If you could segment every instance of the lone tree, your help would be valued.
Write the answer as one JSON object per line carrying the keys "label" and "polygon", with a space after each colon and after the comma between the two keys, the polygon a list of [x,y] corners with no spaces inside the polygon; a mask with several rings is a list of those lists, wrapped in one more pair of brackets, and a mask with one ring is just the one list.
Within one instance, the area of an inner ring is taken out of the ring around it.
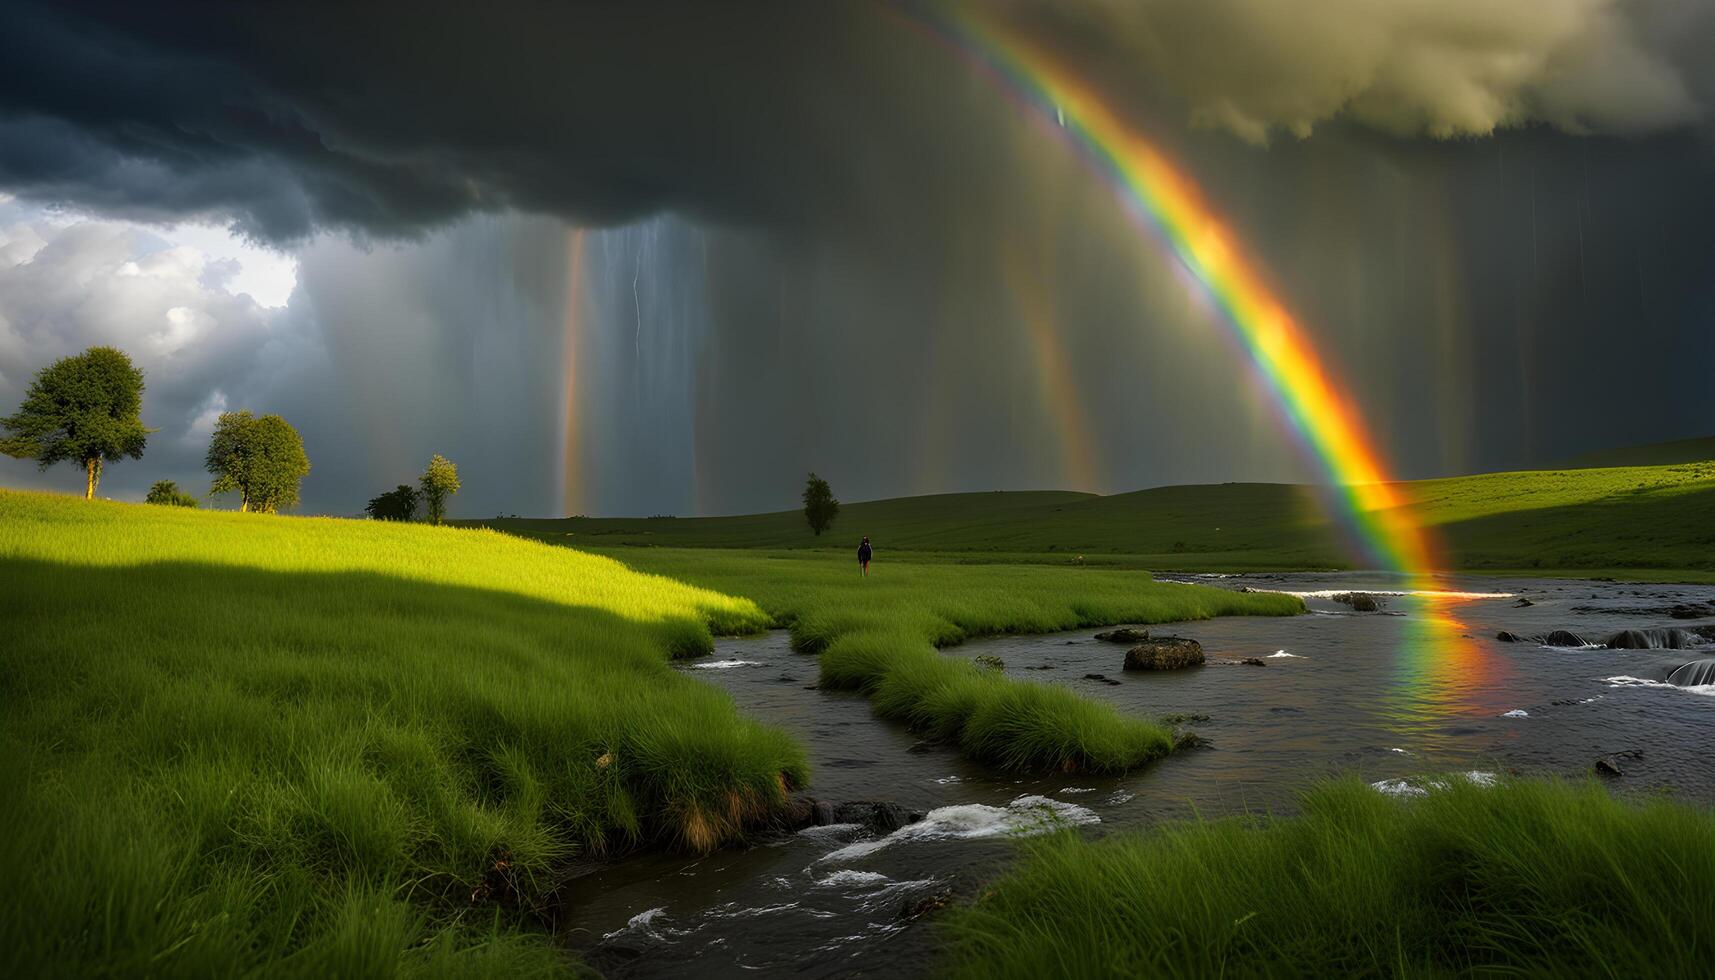
{"label": "lone tree", "polygon": [[13,457],[35,459],[43,470],[60,461],[76,461],[86,472],[86,499],[92,499],[99,483],[104,462],[115,462],[125,457],[140,459],[150,430],[143,425],[139,416],[144,385],[142,372],[133,366],[127,355],[112,347],[93,347],[78,355],[64,358],[38,373],[17,413],[0,421],[8,436],[0,442],[0,450]]}
{"label": "lone tree", "polygon": [[196,508],[199,502],[194,496],[181,490],[174,480],[161,480],[153,484],[145,499],[150,504]]}
{"label": "lone tree", "polygon": [[461,488],[456,465],[441,455],[436,453],[431,459],[419,482],[428,520],[437,525],[442,523],[446,509],[446,498],[458,492]]}
{"label": "lone tree", "polygon": [[293,427],[278,415],[253,416],[248,410],[223,413],[218,420],[206,458],[206,468],[215,477],[210,494],[236,492],[241,495],[241,510],[268,513],[297,503],[300,482],[311,468],[300,437]]}
{"label": "lone tree", "polygon": [[829,484],[811,471],[809,475],[802,495],[805,516],[813,532],[818,536],[830,527],[837,515],[840,505],[838,500],[833,497]]}
{"label": "lone tree", "polygon": [[416,488],[401,484],[391,491],[387,491],[370,500],[364,509],[373,519],[389,521],[410,521],[415,519],[420,494]]}

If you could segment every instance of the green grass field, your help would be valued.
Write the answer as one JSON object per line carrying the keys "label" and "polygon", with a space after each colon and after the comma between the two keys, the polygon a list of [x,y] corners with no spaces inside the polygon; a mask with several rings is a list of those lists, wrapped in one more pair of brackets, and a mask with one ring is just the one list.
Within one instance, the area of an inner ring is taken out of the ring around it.
{"label": "green grass field", "polygon": [[1297,597],[1155,582],[1139,571],[1021,565],[952,565],[924,561],[874,566],[870,578],[860,578],[856,562],[818,552],[750,552],[690,549],[623,549],[612,553],[635,568],[752,599],[792,632],[794,648],[819,655],[822,686],[868,693],[878,714],[904,722],[929,737],[958,744],[969,757],[1005,767],[1053,768],[1065,771],[1116,771],[1137,767],[1169,752],[1173,734],[1160,724],[1123,715],[1060,686],[1016,681],[961,659],[939,656],[935,650],[975,635],[1049,632],[1116,623],[1152,623],[1235,615],[1295,615],[1305,608]]}
{"label": "green grass field", "polygon": [[[530,926],[553,899],[571,859],[636,846],[718,847],[767,817],[809,778],[803,752],[783,733],[740,716],[725,693],[668,668],[668,659],[710,651],[713,633],[740,633],[789,622],[800,648],[822,652],[825,684],[869,691],[879,711],[998,765],[1117,770],[1142,764],[1172,748],[1171,731],[1049,685],[1019,683],[934,651],[969,634],[1301,609],[1296,599],[1151,582],[1145,573],[1090,569],[914,564],[864,582],[832,555],[624,549],[632,563],[483,530],[189,510],[0,491],[0,604],[8,641],[0,655],[4,697],[0,877],[11,910],[0,930],[0,962],[13,975],[305,973],[553,973],[577,968]],[[685,581],[753,593],[760,603]]]}
{"label": "green grass field", "polygon": [[705,652],[716,631],[758,630],[769,620],[753,603],[631,571],[614,561],[492,533],[392,524],[205,512],[0,491],[0,616],[4,621],[0,888],[6,894],[0,960],[7,976],[236,975],[256,969],[315,975],[561,973],[573,965],[527,927],[533,908],[549,902],[570,857],[639,842],[712,847],[764,815],[809,778],[803,752],[784,733],[740,716],[726,694],[668,668],[668,655]]}
{"label": "green grass field", "polygon": [[[788,625],[796,649],[819,656],[823,686],[864,691],[877,712],[996,766],[1107,771],[1137,767],[1171,750],[1174,733],[1054,686],[1026,683],[936,651],[973,635],[1300,611],[1297,599],[1154,582],[1141,568],[1234,569],[1342,567],[1346,553],[1307,489],[1272,485],[1166,488],[1110,497],[1062,493],[965,494],[847,505],[832,537],[812,538],[797,512],[739,518],[489,522],[509,532],[186,510],[0,491],[0,698],[0,880],[9,910],[0,926],[0,965],[10,975],[559,974],[580,969],[539,930],[573,859],[646,845],[708,849],[742,836],[810,778],[800,747],[667,662],[711,650],[713,635]],[[1197,825],[1089,844],[1055,838],[954,923],[956,970],[972,975],[1056,972],[1450,972],[1468,967],[1579,974],[1609,952],[1621,972],[1675,973],[1686,962],[1657,947],[1710,952],[1683,934],[1709,919],[1709,815],[1668,806],[1632,809],[1594,790],[1529,785],[1400,804],[1353,785],[1317,791],[1300,819]],[[1647,467],[1483,475],[1411,485],[1463,568],[1715,580],[1715,462]],[[850,551],[863,532],[881,547],[870,579],[859,579]]]}
{"label": "green grass field", "polygon": [[[812,536],[798,511],[722,518],[503,520],[475,522],[538,539],[584,547],[670,547],[853,550],[858,535],[870,535],[884,560],[934,552],[946,559],[1063,563],[1079,555],[1087,562],[1166,570],[1218,571],[1333,569],[1353,567],[1353,552],[1338,526],[1327,521],[1312,488],[1275,483],[1167,487],[1105,497],[1067,492],[999,492],[938,495],[844,505],[830,535]],[[1715,461],[1653,466],[1486,474],[1405,484],[1424,522],[1444,535],[1454,568],[1471,571],[1668,578],[1689,581],[1715,581]]]}
{"label": "green grass field", "polygon": [[1410,801],[1386,797],[1354,779],[1327,784],[1308,792],[1299,817],[1182,823],[1090,842],[1070,833],[1026,842],[1021,866],[984,890],[975,904],[956,910],[942,928],[951,945],[945,972],[957,977],[1279,977],[1488,975],[1650,977],[1706,977],[1715,943],[1715,814],[1662,800],[1639,805],[1615,801],[1600,785],[1520,781],[1486,789],[1455,779],[1447,789]]}

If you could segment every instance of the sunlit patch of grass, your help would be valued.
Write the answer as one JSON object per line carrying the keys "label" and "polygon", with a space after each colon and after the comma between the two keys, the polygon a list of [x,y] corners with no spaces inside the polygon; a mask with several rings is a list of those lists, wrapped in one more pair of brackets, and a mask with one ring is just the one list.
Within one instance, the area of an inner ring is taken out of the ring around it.
{"label": "sunlit patch of grass", "polygon": [[1500,974],[1574,976],[1702,976],[1715,949],[1715,813],[1663,800],[1634,804],[1617,801],[1598,785],[1526,780],[1484,789],[1458,780],[1422,799],[1387,798],[1354,779],[1319,786],[1305,796],[1301,816],[1183,823],[1091,841],[1067,833],[1026,842],[1024,862],[947,920],[949,974],[965,977],[1122,976],[1299,976]]}
{"label": "sunlit patch of grass", "polygon": [[7,975],[231,975],[256,970],[317,975],[560,973],[578,968],[529,924],[561,882],[568,857],[645,843],[706,849],[731,840],[768,815],[809,778],[804,753],[782,732],[741,717],[726,694],[670,669],[666,658],[712,649],[711,631],[757,630],[770,621],[753,603],[632,571],[617,562],[490,533],[418,526],[206,512],[0,492],[0,700],[0,786],[0,970]]}

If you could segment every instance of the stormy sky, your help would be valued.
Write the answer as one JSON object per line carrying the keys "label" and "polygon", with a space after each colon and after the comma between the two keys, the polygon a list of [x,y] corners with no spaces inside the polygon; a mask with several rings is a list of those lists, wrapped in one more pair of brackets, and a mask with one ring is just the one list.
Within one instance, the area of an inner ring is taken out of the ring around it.
{"label": "stormy sky", "polygon": [[[790,507],[805,470],[817,469],[846,500],[961,489],[1066,487],[1110,492],[1166,483],[1314,478],[1263,388],[1183,272],[1067,145],[930,32],[911,3],[124,4],[13,0],[0,9],[0,412],[13,409],[36,369],[97,342],[124,347],[147,372],[148,455],[109,468],[104,493],[133,500],[160,477],[206,490],[200,456],[220,410],[280,412],[301,429],[312,463],[302,510],[350,514],[441,451],[465,470],[455,515],[721,513]],[[936,18],[979,17],[1054,53],[1195,178],[1344,381],[1400,475],[1413,477],[1544,464],[1594,448],[1715,433],[1715,71],[1703,55],[1715,38],[1715,7],[1690,0],[1311,0],[997,0],[935,9]],[[0,483],[78,489],[78,474],[3,460]]]}

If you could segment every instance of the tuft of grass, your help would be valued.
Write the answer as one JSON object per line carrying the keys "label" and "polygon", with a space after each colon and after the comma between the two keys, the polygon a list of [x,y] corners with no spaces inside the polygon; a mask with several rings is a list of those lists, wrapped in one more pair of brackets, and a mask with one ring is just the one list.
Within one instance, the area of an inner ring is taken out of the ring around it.
{"label": "tuft of grass", "polygon": [[1024,862],[943,924],[950,944],[946,972],[958,977],[1431,975],[1481,973],[1570,976],[1704,976],[1715,946],[1715,813],[1659,799],[1637,804],[1618,801],[1593,782],[1519,781],[1485,789],[1457,779],[1425,798],[1399,801],[1348,778],[1308,791],[1300,816],[1180,823],[1091,842],[1069,833],[1026,842]]}
{"label": "tuft of grass", "polygon": [[972,759],[1007,768],[1113,772],[1139,767],[1172,751],[1172,732],[1162,724],[1123,715],[1062,686],[1020,681],[938,653],[937,649],[986,633],[1039,633],[1126,622],[1154,623],[1232,615],[1292,615],[1304,611],[1299,598],[1274,593],[1249,593],[1154,581],[1144,572],[1070,567],[935,564],[926,562],[874,565],[868,578],[859,577],[855,562],[835,561],[819,554],[650,549],[622,554],[630,566],[751,598],[791,630],[796,650],[820,654],[822,686],[865,692],[879,715],[902,722],[928,737],[953,743]]}
{"label": "tuft of grass", "polygon": [[668,668],[667,656],[711,650],[711,631],[757,630],[770,620],[754,603],[629,570],[617,562],[492,533],[387,523],[245,515],[0,492],[0,827],[0,973],[16,976],[306,974],[557,974],[578,968],[530,925],[553,901],[569,858],[648,842],[705,849],[733,839],[809,780],[804,752],[784,733],[742,717],[726,694]]}

